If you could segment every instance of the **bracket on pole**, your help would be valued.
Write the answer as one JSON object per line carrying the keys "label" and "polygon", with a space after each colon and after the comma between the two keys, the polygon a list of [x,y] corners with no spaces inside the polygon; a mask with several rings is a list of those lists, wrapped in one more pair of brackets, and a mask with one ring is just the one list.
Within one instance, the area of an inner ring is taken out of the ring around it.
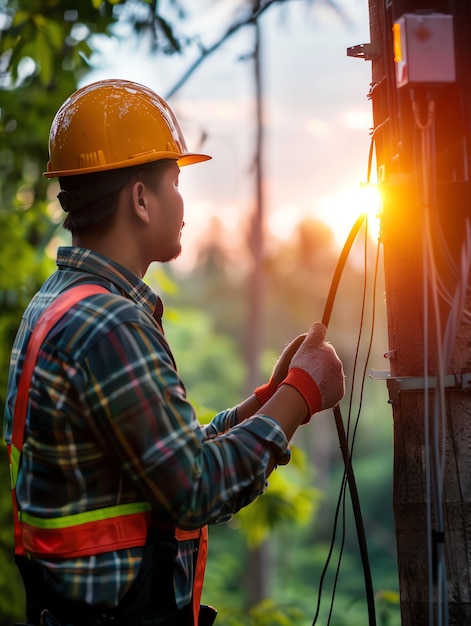
{"label": "bracket on pole", "polygon": [[[390,372],[386,370],[370,370],[369,375],[371,379],[378,380],[395,381],[398,391],[417,391],[424,390],[426,386],[425,383],[427,379],[427,388],[430,390],[436,389],[438,378],[433,376],[427,378],[411,376],[395,377],[391,376]],[[462,374],[449,374],[444,377],[444,387],[447,388],[459,389],[463,391],[471,391],[471,373],[464,373]]]}
{"label": "bracket on pole", "polygon": [[347,56],[355,58],[362,58],[366,61],[378,59],[381,55],[382,51],[381,47],[377,44],[369,43],[365,43],[347,47]]}

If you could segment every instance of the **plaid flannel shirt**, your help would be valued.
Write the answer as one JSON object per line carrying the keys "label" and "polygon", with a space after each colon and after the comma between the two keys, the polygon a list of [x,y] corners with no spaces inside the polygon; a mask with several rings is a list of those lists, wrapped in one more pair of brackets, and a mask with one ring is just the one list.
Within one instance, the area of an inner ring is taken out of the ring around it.
{"label": "plaid flannel shirt", "polygon": [[[90,250],[76,247],[63,247],[58,249],[57,270],[44,284],[25,311],[12,351],[4,425],[4,439],[10,443],[16,390],[30,332],[41,313],[65,289],[84,282],[104,285],[113,295],[95,295],[72,307],[51,331],[40,352],[31,387],[21,467],[16,490],[20,509],[37,517],[58,517],[125,503],[148,500],[156,520],[191,529],[229,517],[263,492],[270,445],[281,455],[286,454],[287,440],[276,420],[258,414],[238,425],[236,408],[218,413],[209,425],[201,427],[189,402],[161,326],[162,303],[156,293],[129,270]],[[37,559],[52,587],[67,598],[81,599],[92,605],[116,606],[135,578],[143,555],[141,547],[70,559]],[[194,541],[181,542],[175,567],[174,588],[179,608],[191,601]]]}

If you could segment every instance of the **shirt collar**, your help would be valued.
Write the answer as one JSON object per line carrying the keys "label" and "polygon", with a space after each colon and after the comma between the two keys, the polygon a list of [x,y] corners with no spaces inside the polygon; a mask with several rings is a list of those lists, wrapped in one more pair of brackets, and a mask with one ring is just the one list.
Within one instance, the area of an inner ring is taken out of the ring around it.
{"label": "shirt collar", "polygon": [[143,280],[125,267],[107,257],[89,249],[75,246],[68,247],[60,246],[57,253],[57,265],[60,270],[78,271],[87,273],[94,277],[99,277],[110,282],[124,295],[134,300],[137,304],[143,306],[152,316],[157,311],[161,313],[163,306],[160,298]]}

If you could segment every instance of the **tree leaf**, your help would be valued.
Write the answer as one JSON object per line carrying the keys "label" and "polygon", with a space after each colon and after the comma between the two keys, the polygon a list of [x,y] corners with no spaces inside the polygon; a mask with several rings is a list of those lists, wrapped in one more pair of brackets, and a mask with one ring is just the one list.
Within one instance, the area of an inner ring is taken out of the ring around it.
{"label": "tree leaf", "polygon": [[42,84],[47,85],[50,83],[53,75],[53,68],[54,64],[53,59],[53,55],[49,41],[43,32],[38,31],[35,43],[39,67],[39,75]]}

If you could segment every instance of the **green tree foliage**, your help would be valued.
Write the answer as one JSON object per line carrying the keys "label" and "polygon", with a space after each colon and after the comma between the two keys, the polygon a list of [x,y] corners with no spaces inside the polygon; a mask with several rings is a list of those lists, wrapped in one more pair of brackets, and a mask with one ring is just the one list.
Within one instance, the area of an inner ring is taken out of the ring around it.
{"label": "green tree foliage", "polygon": [[210,415],[216,410],[233,407],[240,399],[245,377],[245,371],[242,355],[238,353],[233,339],[226,334],[218,333],[206,311],[179,307],[165,312],[165,331],[170,344],[178,358],[178,366],[189,393],[190,401],[200,409],[198,413],[200,420],[204,413]]}

